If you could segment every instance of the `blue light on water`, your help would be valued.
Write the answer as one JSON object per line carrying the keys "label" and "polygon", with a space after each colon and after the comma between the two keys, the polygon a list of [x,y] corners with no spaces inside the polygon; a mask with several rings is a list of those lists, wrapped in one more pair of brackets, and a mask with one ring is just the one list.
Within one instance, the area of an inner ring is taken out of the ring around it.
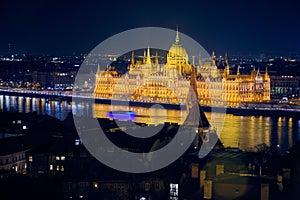
{"label": "blue light on water", "polygon": [[106,115],[109,119],[110,118],[116,119],[124,121],[129,120],[133,121],[135,118],[135,113],[132,111],[115,111],[113,112],[107,112]]}

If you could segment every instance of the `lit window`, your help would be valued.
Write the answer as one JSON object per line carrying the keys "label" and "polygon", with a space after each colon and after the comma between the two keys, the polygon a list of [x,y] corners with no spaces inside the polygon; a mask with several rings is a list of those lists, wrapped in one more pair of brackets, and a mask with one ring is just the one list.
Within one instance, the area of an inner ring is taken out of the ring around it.
{"label": "lit window", "polygon": [[60,157],[58,156],[56,156],[56,160],[60,160]]}
{"label": "lit window", "polygon": [[29,156],[29,162],[33,162],[33,157],[31,156]]}
{"label": "lit window", "polygon": [[79,146],[80,145],[80,141],[81,140],[77,139],[75,141],[75,146]]}
{"label": "lit window", "polygon": [[60,160],[61,158],[61,160],[65,160],[65,156],[61,156]]}
{"label": "lit window", "polygon": [[94,182],[93,187],[94,185],[94,189],[98,189],[98,182]]}
{"label": "lit window", "polygon": [[53,169],[53,165],[51,163],[50,167],[50,171],[54,170]]}
{"label": "lit window", "polygon": [[59,171],[59,165],[57,165],[56,168],[57,171]]}
{"label": "lit window", "polygon": [[64,166],[62,165],[61,167],[61,171],[64,171]]}

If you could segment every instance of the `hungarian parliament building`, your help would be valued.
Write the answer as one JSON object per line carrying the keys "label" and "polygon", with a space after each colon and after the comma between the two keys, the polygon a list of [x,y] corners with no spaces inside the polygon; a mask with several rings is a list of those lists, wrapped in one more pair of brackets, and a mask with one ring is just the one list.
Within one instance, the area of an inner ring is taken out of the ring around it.
{"label": "hungarian parliament building", "polygon": [[[96,75],[96,84],[94,92],[95,98],[115,99],[119,100],[171,104],[186,104],[190,86],[190,81],[191,73],[196,72],[196,81],[198,97],[200,105],[217,106],[241,106],[241,104],[258,102],[262,102],[270,100],[270,80],[267,69],[264,74],[254,68],[249,75],[240,74],[239,68],[234,75],[230,69],[227,56],[225,56],[226,67],[220,71],[216,66],[216,57],[213,53],[209,61],[203,63],[200,57],[198,66],[195,66],[194,61],[191,64],[188,59],[189,58],[186,50],[180,42],[177,30],[175,41],[171,46],[167,54],[167,61],[163,64],[159,63],[157,53],[153,60],[149,47],[144,53],[143,59],[135,61],[134,51],[128,68],[128,72],[124,74],[119,74],[112,66],[101,72],[99,65]],[[196,70],[192,70],[194,66]]]}

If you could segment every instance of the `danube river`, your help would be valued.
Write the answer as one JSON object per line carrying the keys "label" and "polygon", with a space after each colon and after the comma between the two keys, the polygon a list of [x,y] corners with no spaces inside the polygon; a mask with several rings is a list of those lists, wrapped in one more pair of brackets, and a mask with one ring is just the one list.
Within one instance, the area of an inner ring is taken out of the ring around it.
{"label": "danube river", "polygon": [[[296,141],[300,140],[300,120],[286,117],[274,117],[252,116],[238,116],[230,114],[224,114],[222,117],[223,124],[219,131],[220,138],[225,147],[239,148],[246,151],[253,151],[256,145],[264,143],[268,146],[273,146],[279,149],[280,153],[289,149]],[[21,97],[0,95],[0,109],[5,111],[16,112],[22,112],[26,113],[35,111],[39,114],[45,114],[64,120],[69,113],[72,112],[77,115],[82,115],[93,110],[93,115],[97,117],[106,117],[107,112],[111,111],[122,110],[122,106],[114,106],[102,104],[92,105],[85,103],[72,103],[65,101],[48,101],[47,99],[41,98]],[[134,120],[138,122],[156,123],[155,118],[150,118],[149,115],[155,115],[160,119],[165,117],[166,121],[181,123],[184,119],[186,115],[186,111],[172,110],[165,110],[158,108],[131,107],[130,109],[139,115]],[[218,121],[218,117],[213,116],[212,113],[205,113],[209,120],[214,121]]]}

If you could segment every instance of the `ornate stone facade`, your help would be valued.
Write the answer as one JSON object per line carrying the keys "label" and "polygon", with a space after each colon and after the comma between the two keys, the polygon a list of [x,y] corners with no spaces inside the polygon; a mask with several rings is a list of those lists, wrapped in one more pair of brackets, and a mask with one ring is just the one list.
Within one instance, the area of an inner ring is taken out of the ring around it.
{"label": "ornate stone facade", "polygon": [[[134,52],[132,52],[132,57],[128,73],[121,75],[112,69],[108,69],[104,71],[100,71],[100,66],[96,75],[96,85],[94,93],[96,98],[109,98],[134,101],[163,103],[180,104],[186,104],[186,100],[189,92],[189,81],[193,64],[188,63],[188,55],[186,50],[179,41],[179,35],[177,30],[175,42],[170,48],[167,55],[167,60],[166,64],[159,64],[157,54],[156,54],[154,63],[151,59],[150,48],[145,51],[142,61],[135,61]],[[240,74],[239,69],[236,74],[232,74],[229,68],[227,55],[225,59],[227,65],[223,71],[218,70],[215,64],[216,57],[213,52],[211,61],[203,64],[200,57],[199,61],[199,65],[195,66],[197,70],[197,89],[199,100],[201,105],[232,106],[238,106],[242,103],[251,102],[260,102],[270,100],[270,79],[267,71],[263,75],[259,70],[253,69],[249,75]]]}

